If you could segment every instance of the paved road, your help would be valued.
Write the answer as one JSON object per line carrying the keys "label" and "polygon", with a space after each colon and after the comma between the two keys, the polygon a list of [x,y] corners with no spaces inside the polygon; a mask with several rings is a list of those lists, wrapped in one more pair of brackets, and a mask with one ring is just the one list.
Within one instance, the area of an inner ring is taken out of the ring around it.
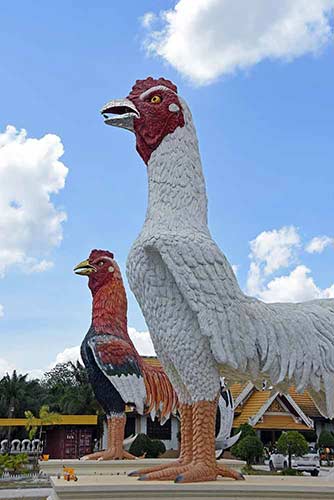
{"label": "paved road", "polygon": [[[333,479],[334,477],[334,468],[330,467],[321,467],[320,470],[319,476],[322,477],[328,476],[328,478]],[[253,467],[256,469],[267,471],[269,471],[269,466],[267,465],[257,465]],[[305,476],[308,476],[309,474],[304,472]]]}
{"label": "paved road", "polygon": [[29,488],[25,489],[0,489],[0,499],[19,499],[23,498],[38,499],[43,499],[49,496],[52,492],[51,488]]}

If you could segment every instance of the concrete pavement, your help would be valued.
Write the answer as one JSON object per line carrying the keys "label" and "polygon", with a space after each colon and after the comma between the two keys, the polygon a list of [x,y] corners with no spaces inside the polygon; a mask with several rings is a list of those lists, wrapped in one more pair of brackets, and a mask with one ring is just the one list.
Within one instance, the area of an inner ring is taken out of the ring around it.
{"label": "concrete pavement", "polygon": [[29,488],[25,489],[0,489],[0,499],[19,499],[23,498],[38,499],[43,499],[47,497],[52,494],[52,489],[48,488]]}

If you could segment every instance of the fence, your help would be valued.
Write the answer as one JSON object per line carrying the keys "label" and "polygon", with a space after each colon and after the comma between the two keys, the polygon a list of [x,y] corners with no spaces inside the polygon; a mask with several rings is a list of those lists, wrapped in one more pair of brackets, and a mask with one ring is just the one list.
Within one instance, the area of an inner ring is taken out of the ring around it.
{"label": "fence", "polygon": [[0,474],[0,483],[3,482],[13,481],[30,480],[39,479],[41,476],[39,472],[28,472],[23,474],[18,473],[14,473],[7,471]]}
{"label": "fence", "polygon": [[10,453],[11,454],[16,454],[25,453],[28,455],[34,455],[39,454],[43,452],[43,444],[41,440],[37,439],[30,441],[29,439],[25,439],[21,441],[18,439],[11,440],[10,444],[6,438],[0,442],[0,454]]}

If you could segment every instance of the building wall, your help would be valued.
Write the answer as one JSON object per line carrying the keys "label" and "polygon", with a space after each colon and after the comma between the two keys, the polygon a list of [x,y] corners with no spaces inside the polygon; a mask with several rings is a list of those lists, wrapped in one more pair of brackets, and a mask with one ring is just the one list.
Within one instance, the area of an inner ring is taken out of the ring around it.
{"label": "building wall", "polygon": [[314,422],[315,426],[315,430],[318,437],[323,430],[328,430],[326,431],[334,432],[334,421],[332,421],[325,419],[315,419]]}
{"label": "building wall", "polygon": [[[176,417],[172,416],[171,419],[171,439],[167,440],[168,439],[160,439],[165,444],[166,450],[178,450],[179,446],[178,438],[179,426],[179,421]],[[137,416],[136,421],[136,433],[142,433],[147,434],[147,420],[148,416]]]}
{"label": "building wall", "polygon": [[[178,450],[179,446],[178,439],[179,425],[179,421],[176,417],[172,416],[171,419],[171,439],[160,439],[165,444],[166,450]],[[135,426],[134,426],[136,434],[142,433],[147,434],[147,420],[148,416],[135,415],[137,416],[127,415],[128,420],[135,417]],[[105,421],[103,429],[102,445],[102,449],[105,449],[107,445],[107,425]]]}

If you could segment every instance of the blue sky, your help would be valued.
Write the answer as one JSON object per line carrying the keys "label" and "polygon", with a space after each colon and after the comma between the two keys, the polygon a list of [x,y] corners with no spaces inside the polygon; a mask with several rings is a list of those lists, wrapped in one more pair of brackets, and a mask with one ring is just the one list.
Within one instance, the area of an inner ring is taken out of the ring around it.
{"label": "blue sky", "polygon": [[[65,152],[59,159],[69,170],[64,187],[51,195],[51,202],[58,211],[66,212],[67,220],[59,224],[62,239],[59,245],[36,239],[25,246],[26,257],[54,263],[27,274],[27,265],[8,264],[0,281],[0,302],[4,309],[0,321],[0,370],[15,367],[21,371],[46,369],[65,348],[79,345],[90,324],[90,296],[85,279],[72,274],[73,266],[87,256],[92,248],[111,249],[124,272],[127,253],[143,222],[146,207],[147,189],[146,169],[135,150],[134,137],[126,131],[105,127],[98,111],[109,98],[126,96],[137,78],[164,76],[174,81],[192,109],[198,134],[209,199],[209,218],[212,234],[231,262],[237,266],[237,275],[242,288],[264,299],[297,300],[334,294],[334,225],[333,218],[334,182],[333,154],[334,64],[333,48],[323,32],[316,41],[285,37],[280,54],[267,47],[267,55],[255,45],[264,27],[249,25],[252,37],[244,41],[245,53],[241,60],[231,52],[232,42],[219,39],[212,48],[188,49],[192,36],[199,45],[196,29],[216,29],[215,18],[198,15],[200,21],[187,28],[188,38],[179,49],[182,54],[176,63],[173,54],[171,27],[180,26],[184,12],[174,10],[176,1],[113,2],[100,0],[97,5],[87,2],[55,2],[30,1],[2,6],[0,41],[2,52],[0,71],[1,120],[0,133],[9,125],[27,130],[28,137],[40,139],[49,133],[59,136]],[[130,327],[145,332],[146,325],[134,298],[128,289]],[[34,189],[26,174],[16,176],[17,189]],[[234,11],[235,32],[229,35],[242,37],[245,30]],[[231,66],[208,61],[220,52],[222,61],[231,55]],[[12,248],[3,234],[0,218],[0,249]],[[160,12],[171,8],[174,18],[158,17]],[[287,11],[272,13],[273,18],[294,15]],[[252,42],[258,52],[254,61],[249,52]],[[160,31],[160,38],[152,37],[152,31]],[[329,11],[324,1],[321,13]],[[23,230],[12,225],[13,233]]]}

